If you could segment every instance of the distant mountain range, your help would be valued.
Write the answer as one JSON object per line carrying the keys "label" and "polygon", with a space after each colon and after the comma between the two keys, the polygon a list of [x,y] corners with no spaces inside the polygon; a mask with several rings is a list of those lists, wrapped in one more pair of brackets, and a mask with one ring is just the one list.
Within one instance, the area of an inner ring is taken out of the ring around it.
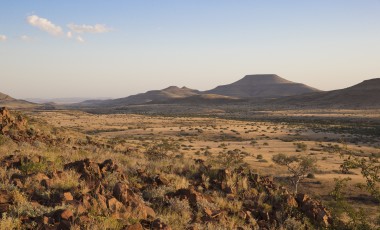
{"label": "distant mountain range", "polygon": [[242,101],[252,98],[277,98],[308,93],[321,92],[321,91],[303,84],[292,82],[273,74],[265,74],[263,75],[248,75],[238,81],[228,85],[219,86],[214,89],[206,91],[201,91],[184,87],[180,88],[176,86],[171,86],[161,90],[154,90],[139,94],[133,95],[128,97],[110,100],[98,100],[84,101],[73,106],[86,107],[94,107],[98,106],[107,107],[117,107],[129,105],[143,104],[164,103],[226,103]]}
{"label": "distant mountain range", "polygon": [[25,98],[24,100],[35,103],[43,104],[45,103],[64,104],[68,104],[77,103],[88,100],[105,100],[110,99],[109,97],[99,98],[94,98],[76,97],[69,97],[67,98],[47,98],[49,99],[41,98]]}
{"label": "distant mountain range", "polygon": [[66,108],[73,109],[96,108],[121,108],[130,105],[172,104],[223,104],[244,102],[262,106],[288,107],[313,108],[364,108],[362,107],[380,108],[380,79],[378,78],[364,81],[356,85],[344,89],[329,91],[322,91],[304,84],[292,82],[273,74],[263,74],[259,75],[248,75],[233,83],[219,86],[213,89],[205,91],[201,91],[184,87],[171,86],[161,90],[153,90],[138,94],[122,98],[101,100],[87,100],[77,103],[69,104],[69,99],[61,101],[67,104],[63,106],[56,103],[47,103],[40,105],[21,100],[15,99],[7,95],[0,93],[0,106],[19,107],[38,107],[43,109]]}

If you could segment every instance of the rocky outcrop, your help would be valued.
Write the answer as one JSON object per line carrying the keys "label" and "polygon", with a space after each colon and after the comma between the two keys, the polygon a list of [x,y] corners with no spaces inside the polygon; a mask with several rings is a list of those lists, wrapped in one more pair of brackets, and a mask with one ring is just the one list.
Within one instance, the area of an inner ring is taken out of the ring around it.
{"label": "rocky outcrop", "polygon": [[21,115],[15,116],[17,117],[12,116],[10,112],[7,108],[3,107],[1,108],[0,109],[0,134],[4,135],[8,135],[12,130],[21,131],[25,131],[27,127],[27,121]]}
{"label": "rocky outcrop", "polygon": [[332,217],[330,212],[322,205],[320,201],[310,198],[308,195],[304,194],[297,194],[296,200],[300,208],[308,217],[316,222],[321,224],[324,227],[328,227],[331,223],[332,221]]}
{"label": "rocky outcrop", "polygon": [[[91,221],[91,215],[104,216],[108,216],[126,223],[125,229],[146,229],[147,223],[155,229],[169,230],[171,228],[157,218],[154,210],[147,205],[140,195],[131,189],[125,175],[111,159],[106,160],[100,163],[95,162],[89,159],[85,159],[65,164],[64,171],[74,170],[79,174],[78,181],[86,184],[91,189],[88,191],[78,191],[73,187],[69,191],[59,190],[52,188],[52,183],[57,180],[61,179],[63,172],[54,170],[53,167],[45,173],[41,172],[31,172],[29,173],[24,170],[26,164],[30,164],[34,165],[46,161],[45,157],[39,156],[10,155],[1,159],[1,165],[7,169],[18,170],[22,170],[20,174],[16,173],[11,176],[10,183],[18,187],[19,190],[29,196],[32,202],[39,206],[53,207],[63,205],[70,208],[66,209],[61,209],[36,217],[30,216],[23,219],[25,226],[37,226],[38,229],[70,229],[74,223],[84,226]],[[12,204],[12,197],[7,190],[0,190],[0,213],[7,212]],[[105,179],[107,176],[111,175],[118,180],[111,190],[108,190],[109,184]],[[129,225],[127,224],[130,219],[141,221],[141,224]],[[26,186],[27,181],[34,181],[33,190]],[[43,194],[51,194],[48,196]]]}

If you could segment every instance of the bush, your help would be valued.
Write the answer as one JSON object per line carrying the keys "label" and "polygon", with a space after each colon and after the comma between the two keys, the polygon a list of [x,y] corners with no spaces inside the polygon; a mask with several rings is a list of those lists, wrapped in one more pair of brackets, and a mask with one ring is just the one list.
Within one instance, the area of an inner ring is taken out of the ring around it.
{"label": "bush", "polygon": [[263,159],[263,155],[262,154],[258,154],[256,158],[256,159],[260,160]]}
{"label": "bush", "polygon": [[7,230],[20,229],[21,227],[21,223],[20,219],[16,219],[11,217],[7,217],[7,214],[5,213],[3,213],[0,222],[0,230]]}
{"label": "bush", "polygon": [[20,168],[20,171],[24,173],[25,174],[30,174],[42,172],[46,172],[46,171],[48,168],[48,166],[46,162],[26,162],[28,163],[23,163]]}
{"label": "bush", "polygon": [[315,174],[311,173],[308,173],[306,177],[310,179],[315,179]]}

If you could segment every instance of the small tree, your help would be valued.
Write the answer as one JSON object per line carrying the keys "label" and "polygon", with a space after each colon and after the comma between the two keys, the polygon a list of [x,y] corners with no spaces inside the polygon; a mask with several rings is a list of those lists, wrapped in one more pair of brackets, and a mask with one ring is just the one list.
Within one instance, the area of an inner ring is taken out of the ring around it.
{"label": "small tree", "polygon": [[298,185],[300,181],[304,179],[307,175],[309,173],[311,173],[315,171],[317,167],[317,159],[309,156],[287,156],[281,153],[274,156],[273,156],[272,160],[277,164],[281,165],[286,166],[288,170],[292,175],[290,178],[291,182],[294,187],[294,192],[297,193],[298,191]]}
{"label": "small tree", "polygon": [[354,156],[353,154],[349,154],[344,160],[341,166],[342,172],[347,173],[352,169],[360,169],[362,176],[366,179],[366,184],[361,184],[361,187],[368,191],[376,200],[380,202],[380,162],[377,158],[370,156],[369,158]]}

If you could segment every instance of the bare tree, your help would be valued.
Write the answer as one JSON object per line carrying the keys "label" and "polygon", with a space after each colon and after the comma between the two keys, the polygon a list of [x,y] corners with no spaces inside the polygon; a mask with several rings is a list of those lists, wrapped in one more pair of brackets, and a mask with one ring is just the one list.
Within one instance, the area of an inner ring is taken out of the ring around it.
{"label": "bare tree", "polygon": [[292,175],[290,178],[292,183],[294,187],[294,192],[297,193],[298,191],[298,186],[300,181],[304,179],[307,175],[309,173],[311,173],[315,171],[317,167],[317,159],[309,156],[287,156],[281,153],[274,156],[273,156],[272,160],[277,164],[281,165],[286,166],[288,170]]}

